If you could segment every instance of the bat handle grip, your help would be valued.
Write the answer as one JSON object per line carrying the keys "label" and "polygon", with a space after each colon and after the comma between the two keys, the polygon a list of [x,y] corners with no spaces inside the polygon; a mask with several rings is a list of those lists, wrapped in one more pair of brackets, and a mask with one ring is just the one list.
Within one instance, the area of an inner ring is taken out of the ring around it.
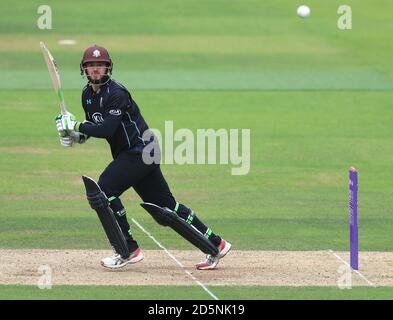
{"label": "bat handle grip", "polygon": [[63,115],[67,115],[69,113],[66,108],[64,101],[62,101],[60,102],[60,106],[61,114]]}

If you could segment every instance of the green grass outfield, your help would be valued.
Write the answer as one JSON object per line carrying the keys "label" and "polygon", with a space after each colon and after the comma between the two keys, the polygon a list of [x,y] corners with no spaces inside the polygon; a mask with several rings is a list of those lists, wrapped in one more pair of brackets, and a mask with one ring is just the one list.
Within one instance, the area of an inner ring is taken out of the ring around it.
{"label": "green grass outfield", "polygon": [[[315,250],[320,249],[348,250],[348,169],[350,164],[360,168],[360,249],[389,251],[392,245],[391,184],[392,177],[391,164],[393,152],[385,147],[392,143],[389,117],[391,92],[177,92],[171,91],[157,92],[137,91],[134,95],[151,126],[162,128],[164,119],[174,119],[175,128],[185,126],[195,131],[201,122],[205,128],[251,128],[251,171],[246,176],[231,176],[230,165],[164,165],[163,170],[177,198],[191,206],[215,230],[234,242],[237,249]],[[3,118],[13,120],[3,125],[1,164],[3,181],[11,181],[0,186],[2,204],[0,242],[2,248],[107,248],[107,243],[102,239],[98,218],[89,210],[80,176],[86,174],[97,177],[110,158],[104,141],[92,140],[71,150],[61,148],[53,128],[52,92],[12,91],[0,94],[1,101],[10,101],[2,110]],[[160,228],[139,206],[139,199],[131,189],[125,195],[124,202],[131,216],[140,221],[169,247],[190,248],[188,244],[175,237],[166,229]],[[155,244],[134,227],[135,236],[145,248],[155,248]],[[15,110],[20,107],[29,108],[28,119],[20,119]],[[70,105],[77,104],[78,92],[66,92]],[[216,116],[204,118],[201,108]],[[246,105],[249,112],[245,113],[240,105]],[[185,105],[187,110],[181,112],[178,107]],[[379,105],[372,105],[376,99]],[[78,108],[76,114],[82,115]]]}
{"label": "green grass outfield", "polygon": [[[215,231],[233,242],[235,249],[270,250],[348,250],[348,168],[353,165],[359,169],[359,231],[360,251],[392,251],[393,245],[393,148],[392,118],[393,80],[391,1],[345,1],[353,10],[353,30],[337,30],[337,8],[343,1],[307,1],[313,11],[310,19],[299,19],[295,13],[300,1],[180,1],[164,1],[112,1],[109,10],[106,1],[95,1],[94,17],[85,13],[92,9],[89,1],[46,1],[53,9],[53,30],[39,30],[36,26],[38,1],[23,3],[3,0],[0,5],[0,112],[0,244],[0,248],[101,249],[108,247],[96,215],[88,207],[80,177],[83,173],[97,178],[110,160],[109,148],[104,141],[94,140],[70,150],[60,147],[53,120],[58,111],[58,103],[38,45],[39,40],[45,40],[59,63],[68,108],[81,120],[80,91],[84,83],[78,70],[83,48],[95,43],[108,47],[114,61],[114,78],[123,82],[131,91],[150,127],[164,129],[164,120],[173,120],[175,129],[188,128],[195,132],[199,128],[251,128],[251,169],[247,176],[231,176],[231,165],[163,165],[163,171],[176,198],[191,207]],[[163,296],[162,287],[121,287],[59,286],[49,291],[27,286],[0,286],[0,299],[64,298],[181,299],[186,289],[195,300],[209,298],[199,287],[168,289]],[[392,288],[355,287],[351,290],[323,287],[213,287],[212,291],[222,299],[393,299]],[[122,197],[129,216],[138,220],[168,248],[191,249],[190,245],[168,230],[160,227],[140,208],[137,196],[130,190]],[[134,226],[133,234],[143,248],[156,249],[155,244]],[[61,39],[76,39],[76,46],[61,46],[56,42]]]}
{"label": "green grass outfield", "polygon": [[[55,300],[59,299],[64,300],[93,299],[106,300],[104,299],[127,300],[152,300],[152,295],[157,300],[207,300],[212,298],[208,294],[196,286],[188,287],[166,286],[164,291],[161,286],[57,286],[50,289],[40,289],[34,286],[20,286],[2,285],[0,288],[0,299],[4,300],[13,299],[36,299]],[[345,300],[362,300],[379,299],[377,300],[391,299],[391,293],[392,287],[382,287],[376,288],[362,287],[358,287],[350,289],[341,289],[330,287],[275,287],[239,286],[215,287],[213,286],[208,288],[221,300],[271,300],[275,299],[286,300],[321,300],[323,299],[334,300],[340,299]]]}

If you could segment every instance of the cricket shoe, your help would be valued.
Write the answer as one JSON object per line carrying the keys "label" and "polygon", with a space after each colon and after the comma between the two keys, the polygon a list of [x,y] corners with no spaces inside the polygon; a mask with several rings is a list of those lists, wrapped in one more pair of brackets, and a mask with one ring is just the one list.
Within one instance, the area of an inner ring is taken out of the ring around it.
{"label": "cricket shoe", "polygon": [[101,260],[101,265],[106,268],[115,269],[121,268],[127,265],[128,264],[133,264],[143,260],[144,257],[141,249],[139,248],[138,248],[131,254],[129,258],[125,259],[124,259],[118,254],[114,254],[113,256],[107,257]]}
{"label": "cricket shoe", "polygon": [[206,260],[202,262],[197,264],[196,266],[198,270],[208,270],[215,269],[220,259],[224,257],[229,251],[231,248],[231,244],[225,240],[223,239],[222,239],[220,244],[218,247],[219,252],[216,256],[210,255],[206,255]]}

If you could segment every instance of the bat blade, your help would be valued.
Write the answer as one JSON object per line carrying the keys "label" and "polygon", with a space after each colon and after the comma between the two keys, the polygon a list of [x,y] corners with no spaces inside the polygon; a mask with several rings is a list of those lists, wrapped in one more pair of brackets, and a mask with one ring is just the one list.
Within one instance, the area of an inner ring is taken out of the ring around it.
{"label": "bat blade", "polygon": [[65,105],[64,96],[62,90],[59,71],[55,60],[50,52],[44,43],[41,40],[40,45],[41,51],[43,55],[50,75],[53,83],[54,89],[60,101],[60,110],[62,114],[67,114],[68,112]]}

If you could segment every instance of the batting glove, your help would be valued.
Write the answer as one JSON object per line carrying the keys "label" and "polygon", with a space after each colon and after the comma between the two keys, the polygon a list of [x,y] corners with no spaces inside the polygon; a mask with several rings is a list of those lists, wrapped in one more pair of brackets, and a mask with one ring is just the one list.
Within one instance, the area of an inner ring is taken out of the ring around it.
{"label": "batting glove", "polygon": [[69,113],[70,114],[63,115],[61,119],[62,125],[63,128],[69,133],[75,130],[75,126],[77,123],[76,118],[73,114]]}
{"label": "batting glove", "polygon": [[66,137],[68,135],[66,130],[64,128],[62,122],[62,115],[60,114],[55,118],[56,128],[59,134],[59,136],[64,137]]}
{"label": "batting glove", "polygon": [[68,134],[69,133],[73,131],[78,131],[80,123],[76,121],[76,117],[72,114],[68,113],[64,115],[58,115],[55,120],[56,120],[56,124],[58,132],[61,133],[65,130]]}
{"label": "batting glove", "polygon": [[81,144],[86,142],[87,138],[88,137],[84,134],[74,131],[73,130],[70,134],[70,136],[73,140],[73,142]]}
{"label": "batting glove", "polygon": [[60,138],[60,142],[62,146],[67,147],[72,147],[72,146],[74,142],[75,141],[71,138],[73,137],[67,136],[61,136]]}

